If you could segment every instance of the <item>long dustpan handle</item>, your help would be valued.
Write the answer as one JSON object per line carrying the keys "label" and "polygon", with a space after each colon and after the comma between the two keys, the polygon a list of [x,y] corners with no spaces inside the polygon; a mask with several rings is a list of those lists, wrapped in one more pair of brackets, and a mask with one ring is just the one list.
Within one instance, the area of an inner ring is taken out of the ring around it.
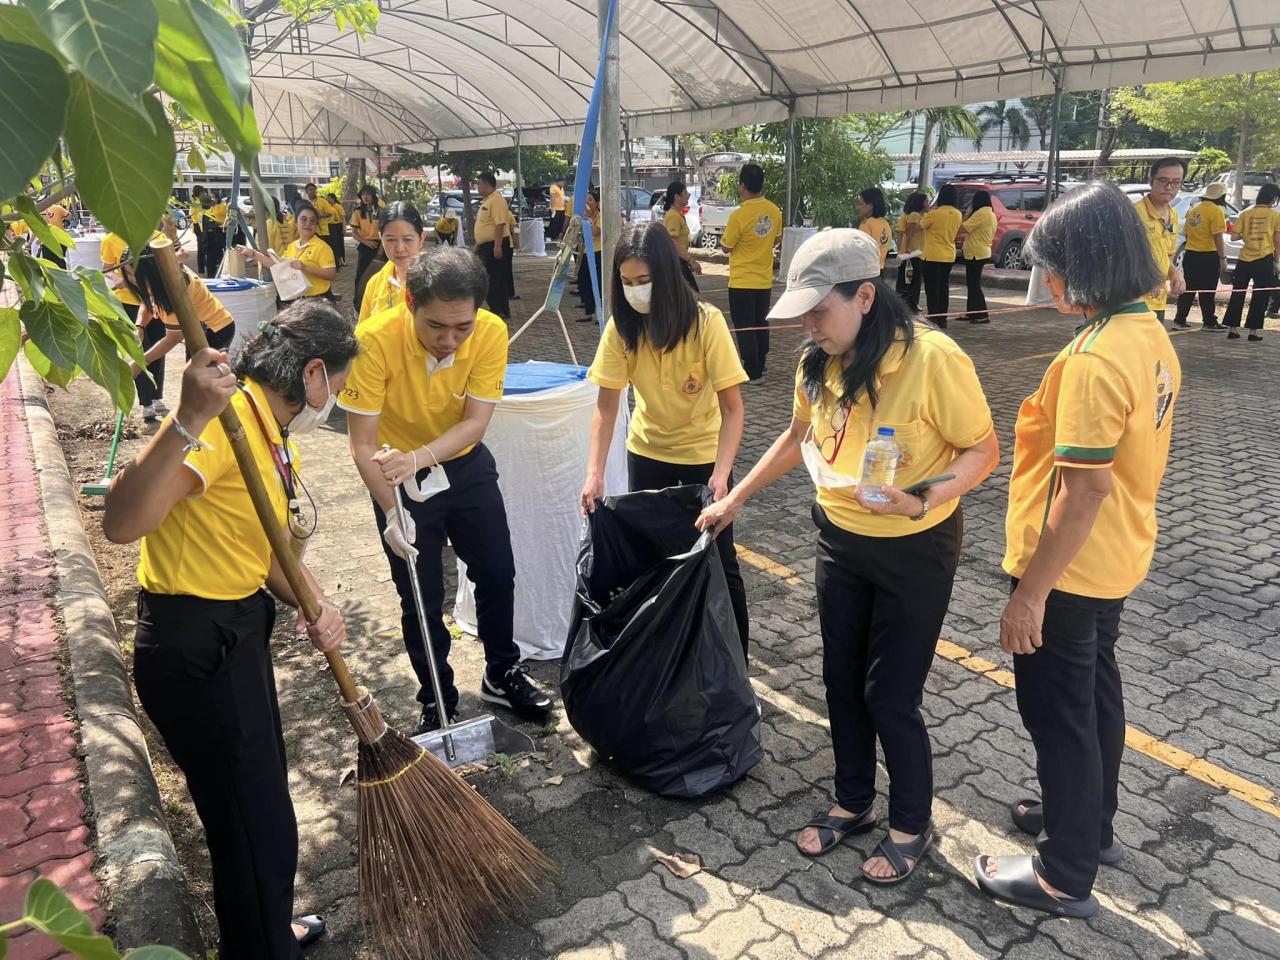
{"label": "long dustpan handle", "polygon": [[[256,513],[270,543],[272,551],[292,590],[307,621],[314,623],[320,616],[321,608],[302,573],[301,566],[290,545],[290,535],[280,522],[260,474],[246,435],[233,405],[229,403],[219,417],[230,443]],[[182,330],[188,355],[192,356],[209,345],[202,326],[192,307],[181,268],[170,240],[164,237],[155,239],[150,244],[167,293]],[[335,650],[325,654],[342,696],[347,703],[356,704],[361,698],[356,684],[340,652]]]}
{"label": "long dustpan handle", "polygon": [[[406,560],[412,594],[430,675],[433,692],[442,730],[448,730],[452,725],[449,721],[438,670],[428,626],[425,608],[415,562]],[[397,518],[402,532],[406,530],[407,515],[403,503],[402,488],[395,484],[393,491]]]}

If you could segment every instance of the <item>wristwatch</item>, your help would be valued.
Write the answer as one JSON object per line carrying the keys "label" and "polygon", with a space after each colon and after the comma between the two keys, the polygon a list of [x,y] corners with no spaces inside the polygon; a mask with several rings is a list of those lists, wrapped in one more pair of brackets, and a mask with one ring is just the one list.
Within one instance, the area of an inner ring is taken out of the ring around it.
{"label": "wristwatch", "polygon": [[930,510],[930,504],[926,493],[922,492],[917,494],[922,504],[922,508],[919,514],[909,518],[913,522],[919,522],[926,518]]}

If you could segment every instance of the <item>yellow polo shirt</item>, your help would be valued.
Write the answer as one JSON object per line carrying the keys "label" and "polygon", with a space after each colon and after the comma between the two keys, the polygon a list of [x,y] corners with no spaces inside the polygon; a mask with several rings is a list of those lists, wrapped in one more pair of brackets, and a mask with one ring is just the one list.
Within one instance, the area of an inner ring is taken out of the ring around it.
{"label": "yellow polo shirt", "polygon": [[565,211],[566,203],[565,191],[557,185],[553,184],[550,188],[550,198],[549,205],[550,209],[553,213]]}
{"label": "yellow polo shirt", "polygon": [[[593,250],[596,252],[602,252],[603,241],[601,219],[601,213],[598,206],[596,212],[592,215],[586,215],[584,212],[584,218],[590,223],[593,243]],[[604,278],[601,278],[601,282],[604,283]]]}
{"label": "yellow polo shirt", "polygon": [[[305,264],[320,268],[336,267],[336,262],[331,247],[317,234],[304,244],[298,239],[288,245],[282,256],[286,261],[296,259]],[[310,286],[304,296],[318,296],[326,294],[332,286],[331,280],[305,274]]]}
{"label": "yellow polo shirt", "polygon": [[350,224],[357,237],[362,240],[377,240],[379,236],[379,219],[376,212],[366,216],[358,206],[351,216]]}
{"label": "yellow polo shirt", "polygon": [[729,249],[729,287],[735,289],[771,289],[773,284],[773,257],[774,247],[782,231],[782,212],[774,203],[762,197],[747,199],[730,214],[722,240],[723,245]]}
{"label": "yellow polo shirt", "polygon": [[897,224],[897,228],[899,237],[899,255],[900,260],[906,253],[912,252],[912,250],[907,248],[907,232],[909,227],[913,225],[919,228],[921,223],[922,213],[916,212],[902,215]]}
{"label": "yellow polo shirt", "polygon": [[190,200],[188,209],[193,227],[198,231],[202,231],[204,226],[205,213],[202,201],[194,197]]}
{"label": "yellow polo shirt", "polygon": [[[218,600],[235,600],[249,596],[264,585],[271,565],[271,548],[252,504],[229,441],[218,418],[213,419],[200,436],[209,448],[187,453],[184,463],[201,481],[196,493],[178,502],[156,529],[143,538],[137,573],[139,584],[153,594],[186,595]],[[273,444],[279,445],[283,440],[260,385],[248,379],[245,391],[237,391],[231,401],[243,424],[253,457],[281,524],[287,521],[287,498],[282,481],[276,471],[269,446],[249,404],[255,402]],[[288,447],[296,466],[297,450],[291,440]]]}
{"label": "yellow polo shirt", "polygon": [[893,232],[887,220],[883,218],[868,217],[859,224],[858,229],[870,236],[877,242],[880,250],[880,264],[882,269],[886,261],[889,249],[893,240]]}
{"label": "yellow polo shirt", "polygon": [[1187,242],[1186,249],[1190,252],[1217,252],[1214,236],[1224,232],[1226,228],[1226,216],[1222,206],[1212,201],[1202,201],[1194,206],[1188,211],[1185,228]]}
{"label": "yellow polo shirt", "polygon": [[1168,460],[1174,408],[1181,384],[1181,366],[1166,330],[1146,304],[1138,302],[1088,323],[1052,361],[1036,393],[1024,400],[1016,422],[1014,461],[1010,479],[1004,569],[1013,577],[1022,577],[1036,550],[1064,467],[1083,469],[1112,468],[1113,489],[1101,506],[1088,539],[1054,586],[1067,593],[1102,599],[1124,598],[1146,578],[1157,537],[1156,499]]}
{"label": "yellow polo shirt", "polygon": [[[874,410],[863,393],[847,415],[842,439],[835,427],[843,386],[844,358],[833,357],[828,360],[826,379],[815,402],[805,392],[802,363],[797,369],[793,408],[794,417],[812,425],[810,437],[821,449],[832,451],[839,442],[832,468],[850,477],[860,477],[866,445],[880,427],[893,427],[901,453],[894,484],[899,489],[947,472],[959,451],[974,446],[986,439],[994,429],[990,410],[972,361],[962,349],[942,332],[917,323],[913,342],[908,350],[902,338],[888,349],[877,370],[878,403]],[[939,505],[918,523],[906,517],[874,515],[857,503],[851,487],[817,488],[817,501],[833,524],[856,534],[875,537],[905,536],[925,530],[947,519],[958,507],[958,499]]]}
{"label": "yellow polo shirt", "polygon": [[936,207],[923,213],[920,221],[924,231],[923,259],[927,261],[947,263],[954,263],[956,259],[956,250],[955,241],[963,218],[961,213],[957,208],[948,205]]}
{"label": "yellow polo shirt", "polygon": [[41,211],[41,213],[46,222],[56,227],[63,228],[71,216],[69,210],[60,204],[55,203]]}
{"label": "yellow polo shirt", "polygon": [[365,286],[358,316],[358,326],[364,324],[370,317],[404,303],[404,289],[395,279],[395,263],[388,261],[384,267],[371,277]]}
{"label": "yellow polo shirt", "polygon": [[[418,338],[408,308],[404,303],[375,315],[356,329],[361,351],[355,359],[337,404],[350,413],[379,416],[377,442],[406,452],[431,443],[462,420],[467,397],[495,403],[502,399],[508,353],[508,330],[504,321],[485,309],[478,310],[474,331],[450,358],[437,365]],[[465,455],[474,447],[469,447],[455,456]]]}
{"label": "yellow polo shirt", "polygon": [[[121,236],[110,232],[103,239],[100,250],[100,256],[104,270],[115,266],[120,263],[127,248],[127,244]],[[132,306],[140,306],[140,301],[126,283],[111,289],[119,303]]]}
{"label": "yellow polo shirt", "polygon": [[312,205],[316,208],[318,216],[318,232],[323,236],[327,236],[333,222],[342,220],[342,210],[324,196],[318,196]]}
{"label": "yellow polo shirt", "polygon": [[498,190],[494,190],[481,204],[476,220],[474,237],[477,245],[488,243],[493,243],[497,234],[497,226],[508,224],[510,217],[509,205]]}
{"label": "yellow polo shirt", "polygon": [[1157,290],[1145,298],[1146,302],[1154,312],[1159,313],[1165,310],[1167,302],[1167,279],[1176,250],[1179,223],[1177,210],[1170,206],[1170,220],[1167,225],[1154,211],[1148,197],[1144,197],[1135,203],[1135,207],[1146,231],[1153,257],[1162,279]]}
{"label": "yellow polo shirt", "polygon": [[1237,233],[1244,245],[1239,255],[1239,260],[1250,262],[1277,255],[1274,234],[1280,230],[1280,212],[1274,208],[1254,205],[1242,212],[1237,221]]}
{"label": "yellow polo shirt", "polygon": [[991,258],[993,241],[997,226],[997,221],[993,210],[989,207],[979,209],[960,224],[966,233],[962,248],[964,258],[976,260],[987,260]]}
{"label": "yellow polo shirt", "polygon": [[691,233],[686,219],[680,209],[674,206],[664,214],[664,224],[668,232],[672,237],[678,249],[682,252],[688,252],[690,245]]}
{"label": "yellow polo shirt", "polygon": [[[195,313],[207,333],[215,333],[234,323],[233,316],[222,303],[207,287],[204,280],[189,269],[184,267],[183,271],[187,284],[188,295]],[[157,315],[167,329],[181,329],[176,315],[160,311]]]}
{"label": "yellow polo shirt", "polygon": [[208,210],[206,216],[211,219],[220,227],[224,227],[229,213],[229,205],[224,202],[220,202]]}
{"label": "yellow polo shirt", "polygon": [[721,422],[718,392],[748,380],[722,311],[705,302],[699,306],[699,317],[695,329],[671,351],[659,352],[642,337],[635,352],[629,352],[611,317],[602,335],[588,378],[601,387],[620,390],[630,384],[635,390],[635,411],[631,419],[627,447],[634,454],[669,463],[686,464],[715,463]]}

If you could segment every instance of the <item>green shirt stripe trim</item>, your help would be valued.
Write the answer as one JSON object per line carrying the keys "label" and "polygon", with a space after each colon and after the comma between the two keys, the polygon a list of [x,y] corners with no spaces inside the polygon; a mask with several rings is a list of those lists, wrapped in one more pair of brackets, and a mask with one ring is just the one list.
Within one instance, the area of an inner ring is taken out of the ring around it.
{"label": "green shirt stripe trim", "polygon": [[1064,445],[1056,445],[1055,450],[1055,459],[1091,462],[1104,462],[1114,459],[1117,447],[1101,448],[1094,448]]}

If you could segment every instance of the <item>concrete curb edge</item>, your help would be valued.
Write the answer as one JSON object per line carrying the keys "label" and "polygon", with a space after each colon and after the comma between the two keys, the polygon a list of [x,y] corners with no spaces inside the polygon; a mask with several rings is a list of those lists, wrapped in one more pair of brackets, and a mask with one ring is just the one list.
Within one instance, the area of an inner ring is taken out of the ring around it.
{"label": "concrete curb edge", "polygon": [[33,450],[45,520],[58,578],[57,604],[64,621],[91,803],[96,818],[97,846],[118,948],[163,944],[202,959],[204,948],[163,811],[143,732],[138,719],[110,604],[83,525],[76,493],[39,377],[20,354],[18,360],[27,426]]}

